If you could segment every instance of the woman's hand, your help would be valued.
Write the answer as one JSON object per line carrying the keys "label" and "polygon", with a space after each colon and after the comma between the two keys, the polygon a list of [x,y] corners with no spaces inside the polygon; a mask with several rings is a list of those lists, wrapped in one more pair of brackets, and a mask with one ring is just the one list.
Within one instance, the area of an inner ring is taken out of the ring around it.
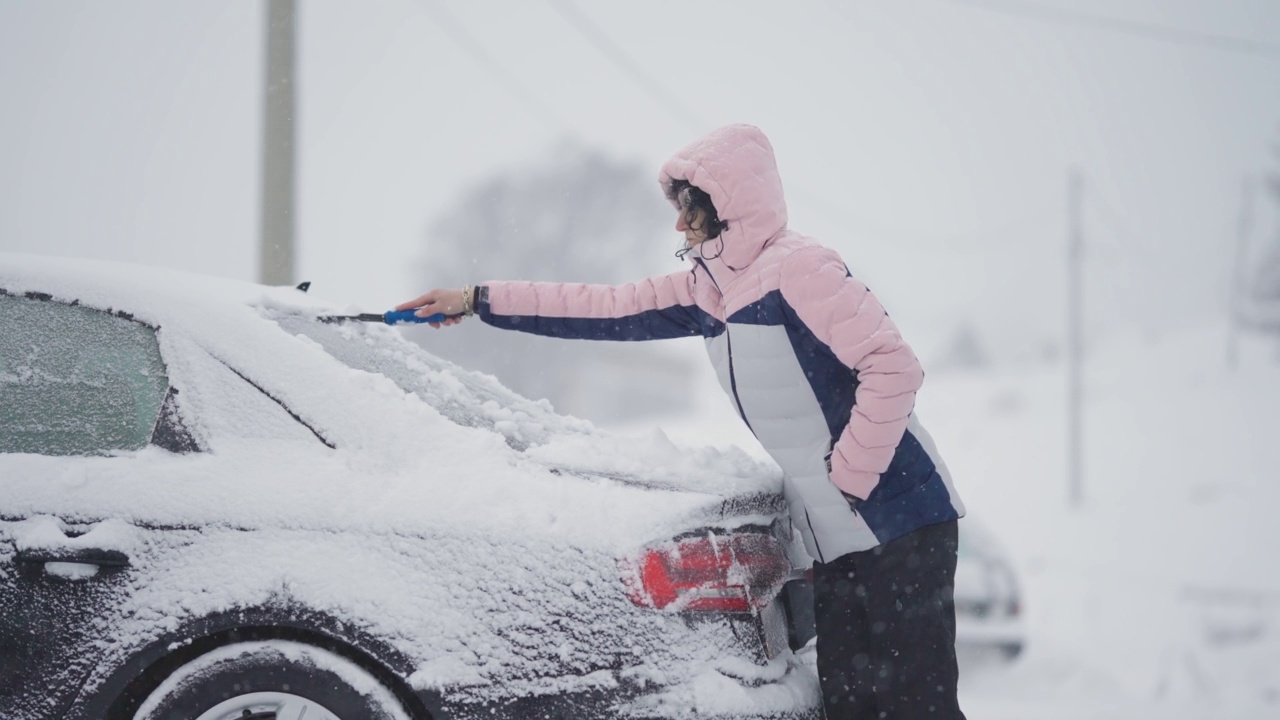
{"label": "woman's hand", "polygon": [[463,303],[463,290],[456,290],[434,289],[419,297],[396,306],[395,310],[399,311],[415,309],[415,316],[424,317],[439,313],[454,317],[447,317],[443,322],[432,322],[428,324],[435,328],[439,328],[443,325],[453,325],[462,321]]}

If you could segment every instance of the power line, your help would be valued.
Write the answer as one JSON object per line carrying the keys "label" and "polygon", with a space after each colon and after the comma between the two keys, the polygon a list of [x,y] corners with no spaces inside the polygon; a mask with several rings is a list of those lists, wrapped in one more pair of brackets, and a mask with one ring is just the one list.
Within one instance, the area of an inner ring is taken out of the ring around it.
{"label": "power line", "polygon": [[[696,113],[652,79],[614,43],[604,31],[587,17],[571,0],[547,0],[550,4],[585,38],[627,75],[630,80],[653,99],[674,119],[696,133],[704,132],[705,125]],[[793,186],[787,193],[816,208],[820,214],[837,217],[870,228],[878,234],[901,239],[919,236],[909,232],[893,229],[881,223],[865,218],[858,218],[850,214],[848,209],[802,187]]]}
{"label": "power line", "polygon": [[627,77],[676,120],[694,132],[700,132],[705,129],[705,124],[694,111],[646,74],[639,64],[635,62],[610,39],[608,35],[570,0],[549,0],[549,4],[577,31],[608,59],[625,73]]}
{"label": "power line", "polygon": [[[647,94],[674,119],[696,133],[702,132],[706,125],[696,113],[646,74],[611,38],[570,0],[548,0],[549,4],[586,39],[590,42],[632,81],[638,87]],[[925,238],[918,233],[894,228],[877,221],[852,214],[848,208],[799,186],[793,186],[787,193],[816,209],[822,215],[830,215],[869,229],[875,234],[918,244],[923,240],[926,245],[953,245],[957,240],[962,243],[986,235],[986,233],[970,233],[953,237],[938,236]]]}
{"label": "power line", "polygon": [[[695,133],[705,132],[706,125],[695,112],[646,74],[641,67],[614,43],[611,38],[570,0],[548,0],[549,4],[580,34],[627,76],[630,81],[649,96],[676,121]],[[800,191],[796,193],[818,205],[828,209],[836,205],[811,194]]]}
{"label": "power line", "polygon": [[[608,36],[569,0],[549,0],[550,4],[581,34],[628,76],[631,81],[650,96],[675,120],[697,133],[702,131],[705,126],[695,113],[644,73]],[[431,18],[444,33],[496,79],[516,95],[529,108],[549,124],[564,126],[562,121],[528,90],[498,61],[451,15],[435,0],[419,0],[419,4],[430,13]],[[800,190],[793,193],[829,211],[838,206],[820,197]],[[871,226],[881,233],[904,238],[908,233],[886,229],[884,225],[866,220],[854,220],[866,226]],[[837,215],[849,219],[848,211],[842,209]]]}
{"label": "power line", "polygon": [[860,236],[897,242],[900,246],[929,251],[948,250],[971,252],[978,250],[997,250],[1003,253],[1024,249],[1029,252],[1037,252],[1044,249],[1024,237],[1035,233],[1015,233],[1020,228],[1042,224],[1042,217],[1048,210],[1043,204],[1032,207],[1032,211],[1015,217],[1011,216],[998,224],[973,230],[954,233],[942,233],[926,232],[894,226],[857,213],[846,204],[836,203],[803,188],[788,187],[786,194],[809,206],[816,205],[821,217],[840,219],[842,225],[860,229]]}
{"label": "power line", "polygon": [[480,44],[465,28],[462,24],[442,7],[436,0],[419,0],[419,4],[429,15],[438,28],[510,92],[535,116],[552,128],[566,128],[570,126],[536,95],[530,91]]}
{"label": "power line", "polygon": [[1180,28],[1089,13],[1081,11],[1026,2],[1022,0],[936,0],[983,10],[1008,16],[1053,24],[1116,32],[1164,43],[1195,47],[1258,57],[1280,58],[1280,44]]}

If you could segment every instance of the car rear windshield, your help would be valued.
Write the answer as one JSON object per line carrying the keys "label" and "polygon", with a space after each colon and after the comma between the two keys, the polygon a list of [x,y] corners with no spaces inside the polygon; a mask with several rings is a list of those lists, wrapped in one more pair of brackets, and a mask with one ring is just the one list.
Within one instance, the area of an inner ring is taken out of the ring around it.
{"label": "car rear windshield", "polygon": [[510,446],[520,450],[546,442],[552,434],[587,431],[588,423],[556,414],[546,401],[535,402],[519,395],[498,383],[493,377],[465,369],[438,357],[406,339],[400,330],[377,324],[348,323],[334,324],[319,322],[311,318],[263,311],[288,332],[313,340],[334,358],[353,368],[385,376],[406,392],[415,394],[458,425],[490,429],[503,435]]}

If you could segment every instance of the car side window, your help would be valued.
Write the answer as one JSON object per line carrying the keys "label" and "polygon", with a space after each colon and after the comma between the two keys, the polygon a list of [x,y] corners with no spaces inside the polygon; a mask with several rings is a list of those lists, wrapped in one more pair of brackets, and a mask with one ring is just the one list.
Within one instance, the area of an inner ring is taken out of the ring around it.
{"label": "car side window", "polygon": [[73,304],[52,301],[46,297],[0,294],[0,453],[35,453],[47,455],[103,455],[115,451],[140,449],[150,443],[170,387],[154,328],[129,318]]}

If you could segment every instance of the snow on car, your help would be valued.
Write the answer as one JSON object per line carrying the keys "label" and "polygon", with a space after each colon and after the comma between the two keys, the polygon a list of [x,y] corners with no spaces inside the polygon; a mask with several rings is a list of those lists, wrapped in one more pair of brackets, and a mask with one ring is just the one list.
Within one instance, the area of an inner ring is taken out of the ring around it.
{"label": "snow on car", "polygon": [[514,394],[492,379],[443,362],[384,326],[319,324],[316,316],[346,311],[292,288],[274,288],[122,264],[0,254],[0,706],[6,720],[57,718],[236,718],[699,717],[814,717],[820,713],[814,670],[791,652],[808,641],[802,619],[805,558],[786,527],[777,470],[736,450],[678,448],[661,434],[618,437]]}

